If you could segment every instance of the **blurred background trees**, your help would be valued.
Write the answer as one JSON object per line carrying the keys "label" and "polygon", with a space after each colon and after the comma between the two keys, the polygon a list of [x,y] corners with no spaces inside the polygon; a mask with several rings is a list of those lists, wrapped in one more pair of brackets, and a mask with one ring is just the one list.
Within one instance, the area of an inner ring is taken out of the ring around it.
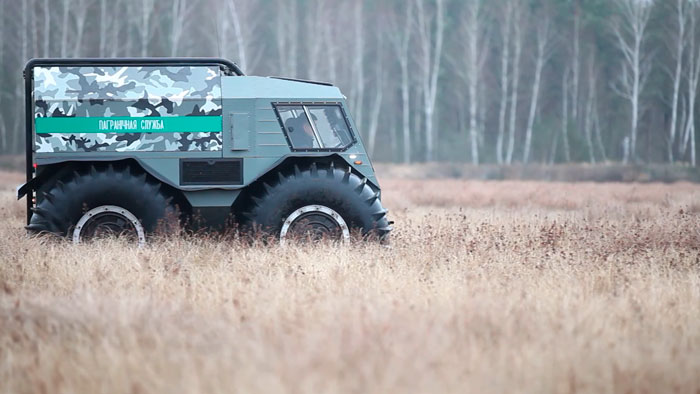
{"label": "blurred background trees", "polygon": [[248,75],[277,75],[333,82],[344,91],[363,138],[377,161],[411,162],[436,160],[502,164],[619,161],[633,163],[681,162],[696,165],[697,96],[700,80],[700,0],[365,0],[0,0],[0,92],[0,153],[19,153],[23,145],[23,92],[21,70],[30,57],[218,56],[236,61]]}

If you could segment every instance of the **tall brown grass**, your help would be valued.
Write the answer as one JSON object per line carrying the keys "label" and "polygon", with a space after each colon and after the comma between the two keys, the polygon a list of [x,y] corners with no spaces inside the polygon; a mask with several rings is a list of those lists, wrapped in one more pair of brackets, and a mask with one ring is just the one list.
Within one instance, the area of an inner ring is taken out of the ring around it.
{"label": "tall brown grass", "polygon": [[402,392],[647,392],[700,393],[700,187],[693,185],[613,185],[437,181],[428,183],[386,178],[384,199],[397,223],[391,247],[368,244],[277,247],[250,246],[237,242],[186,236],[162,240],[141,250],[115,240],[77,246],[45,239],[26,238],[22,230],[23,211],[7,190],[0,201],[0,391],[13,393],[188,392],[198,393],[261,392],[346,392],[369,393]]}

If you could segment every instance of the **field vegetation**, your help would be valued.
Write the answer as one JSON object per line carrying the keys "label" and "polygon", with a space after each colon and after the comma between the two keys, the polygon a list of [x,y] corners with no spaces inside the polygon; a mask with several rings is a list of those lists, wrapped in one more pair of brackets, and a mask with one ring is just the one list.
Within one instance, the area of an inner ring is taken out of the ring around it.
{"label": "field vegetation", "polygon": [[29,238],[23,233],[23,203],[13,201],[11,185],[21,182],[18,175],[1,173],[0,240],[0,393],[109,393],[352,392],[359,393],[528,392],[633,392],[637,393],[700,392],[700,186],[692,184],[574,184],[546,182],[383,179],[384,200],[396,222],[391,247],[368,244],[275,247],[251,246],[235,240],[186,236],[159,240],[141,250],[114,240],[77,246],[49,239]]}

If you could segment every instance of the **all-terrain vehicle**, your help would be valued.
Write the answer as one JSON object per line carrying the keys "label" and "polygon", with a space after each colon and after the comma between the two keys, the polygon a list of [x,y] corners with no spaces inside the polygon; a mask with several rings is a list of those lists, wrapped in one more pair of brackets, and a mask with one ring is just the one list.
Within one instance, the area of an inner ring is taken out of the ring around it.
{"label": "all-terrain vehicle", "polygon": [[36,233],[54,233],[77,242],[110,233],[129,234],[141,242],[174,216],[188,227],[226,229],[233,225],[283,240],[291,237],[348,239],[353,232],[365,237],[386,238],[391,228],[380,199],[380,189],[374,171],[340,90],[331,84],[273,77],[245,76],[235,64],[223,59],[199,58],[130,58],[122,59],[32,59],[24,69],[26,117],[26,183],[18,188],[17,198],[27,197],[27,230]]}

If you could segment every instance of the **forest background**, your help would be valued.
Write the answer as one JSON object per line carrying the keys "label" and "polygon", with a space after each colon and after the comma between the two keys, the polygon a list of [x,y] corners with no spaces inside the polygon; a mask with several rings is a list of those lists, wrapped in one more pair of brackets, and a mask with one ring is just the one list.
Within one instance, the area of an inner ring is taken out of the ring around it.
{"label": "forest background", "polygon": [[236,61],[247,74],[282,76],[332,82],[344,91],[361,134],[376,161],[393,162],[451,161],[478,164],[600,162],[696,164],[700,69],[700,0],[309,0],[0,0],[0,153],[21,154],[24,140],[22,67],[29,58],[38,57],[220,56]]}

